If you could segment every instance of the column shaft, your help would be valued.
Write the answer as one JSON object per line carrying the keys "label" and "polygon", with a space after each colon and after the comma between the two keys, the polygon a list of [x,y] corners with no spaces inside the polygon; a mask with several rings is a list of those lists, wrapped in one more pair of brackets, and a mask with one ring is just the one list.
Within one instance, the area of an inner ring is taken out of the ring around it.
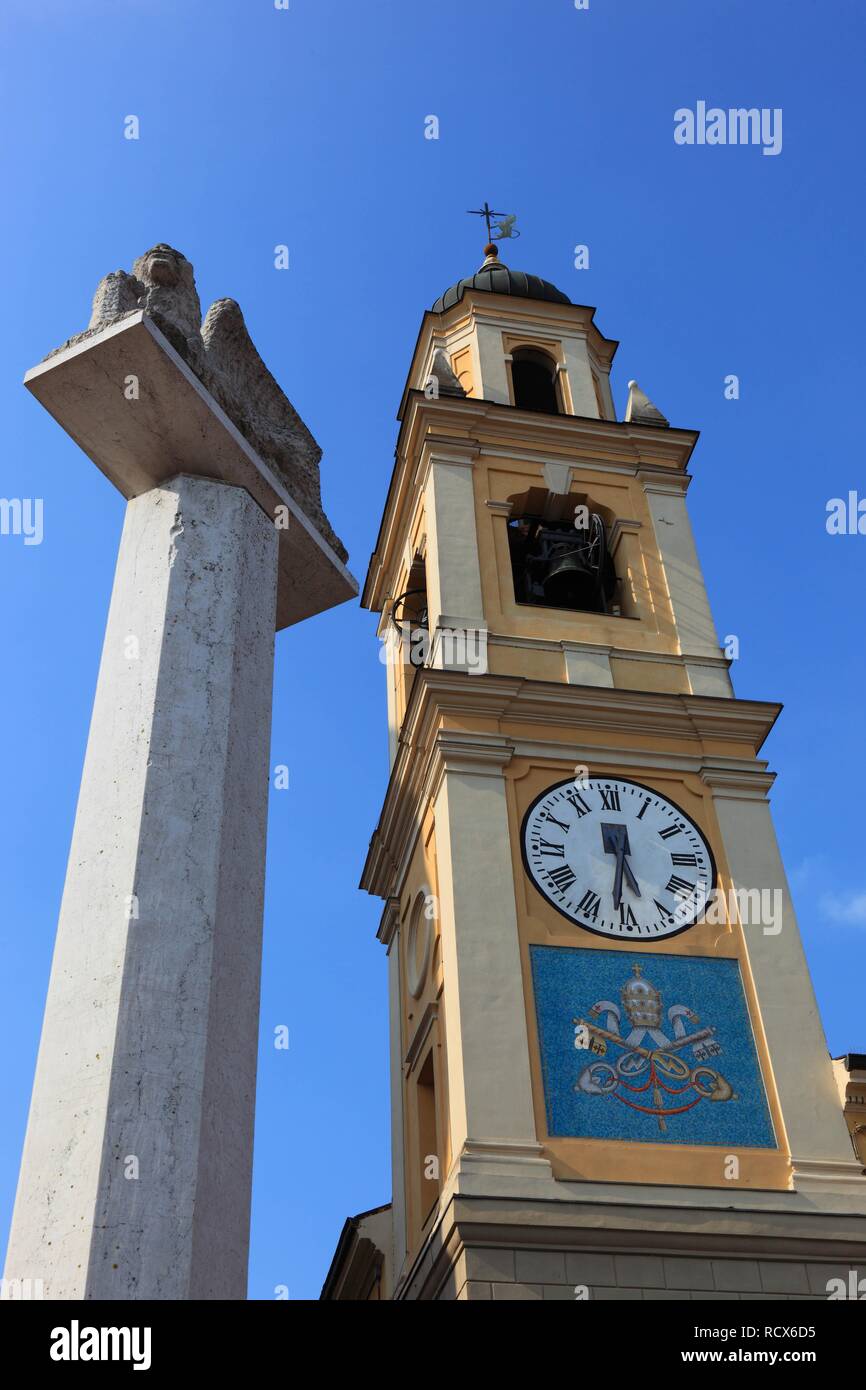
{"label": "column shaft", "polygon": [[6,1269],[8,1278],[43,1278],[46,1298],[136,1299],[245,1298],[258,1020],[278,539],[275,527],[244,490],[207,479],[181,476],[129,502],[123,531],[65,884]]}

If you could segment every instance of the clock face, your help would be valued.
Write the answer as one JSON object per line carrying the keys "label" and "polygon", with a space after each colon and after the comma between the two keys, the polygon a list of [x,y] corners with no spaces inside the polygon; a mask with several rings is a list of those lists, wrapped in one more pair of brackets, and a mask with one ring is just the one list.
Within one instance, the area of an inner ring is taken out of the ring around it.
{"label": "clock face", "polygon": [[524,868],[537,889],[557,911],[582,928],[614,939],[651,941],[675,935],[696,923],[717,880],[713,855],[702,832],[680,807],[650,788],[624,778],[587,778],[560,782],[540,794],[526,812],[521,833]]}

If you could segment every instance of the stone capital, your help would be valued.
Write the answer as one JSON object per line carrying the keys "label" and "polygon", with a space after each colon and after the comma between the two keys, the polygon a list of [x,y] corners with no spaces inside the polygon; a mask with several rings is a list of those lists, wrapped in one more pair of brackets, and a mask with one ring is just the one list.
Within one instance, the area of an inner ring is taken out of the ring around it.
{"label": "stone capital", "polygon": [[[26,373],[24,384],[128,501],[150,491],[179,474],[206,477],[245,489],[278,529],[279,555],[276,627],[283,628],[356,596],[357,583],[311,520],[307,517],[273,469],[262,460],[150,317],[140,310],[50,356]],[[127,399],[123,385],[132,377],[138,384],[138,399]]]}
{"label": "stone capital", "polygon": [[465,734],[455,731],[444,730],[437,734],[435,746],[437,755],[446,772],[467,772],[478,776],[499,777],[514,755],[514,743],[500,735],[477,733]]}

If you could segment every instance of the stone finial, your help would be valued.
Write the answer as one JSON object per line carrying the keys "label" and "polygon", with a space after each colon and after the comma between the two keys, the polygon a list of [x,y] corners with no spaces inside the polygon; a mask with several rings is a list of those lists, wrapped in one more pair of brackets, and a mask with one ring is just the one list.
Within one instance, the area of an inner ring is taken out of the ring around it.
{"label": "stone finial", "polygon": [[344,562],[348,555],[322,509],[319,468],[322,450],[256,351],[237,302],[220,298],[210,307],[203,323],[192,263],[172,247],[159,243],[134,262],[131,274],[121,270],[111,272],[97,286],[88,329],[69,340],[64,347],[80,341],[135,312],[144,310],[204,385],[260,457],[275,470],[301,508]]}
{"label": "stone finial", "polygon": [[640,388],[636,380],[632,380],[628,382],[629,394],[625,416],[625,422],[634,422],[668,429],[670,423],[649,398]]}
{"label": "stone finial", "polygon": [[466,397],[466,392],[453,370],[444,349],[438,348],[434,355],[430,376],[435,379],[438,384],[439,394],[462,398]]}

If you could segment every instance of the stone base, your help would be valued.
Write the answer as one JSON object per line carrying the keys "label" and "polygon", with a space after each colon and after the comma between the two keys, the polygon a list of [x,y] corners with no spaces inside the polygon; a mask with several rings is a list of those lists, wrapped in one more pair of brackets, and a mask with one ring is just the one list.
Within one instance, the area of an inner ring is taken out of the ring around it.
{"label": "stone base", "polygon": [[849,1296],[852,1286],[866,1296],[866,1214],[818,1212],[792,1194],[753,1194],[749,1210],[698,1199],[690,1208],[617,1202],[550,1202],[454,1197],[430,1233],[423,1248],[391,1297],[410,1300],[610,1301],[615,1300],[815,1300]]}

